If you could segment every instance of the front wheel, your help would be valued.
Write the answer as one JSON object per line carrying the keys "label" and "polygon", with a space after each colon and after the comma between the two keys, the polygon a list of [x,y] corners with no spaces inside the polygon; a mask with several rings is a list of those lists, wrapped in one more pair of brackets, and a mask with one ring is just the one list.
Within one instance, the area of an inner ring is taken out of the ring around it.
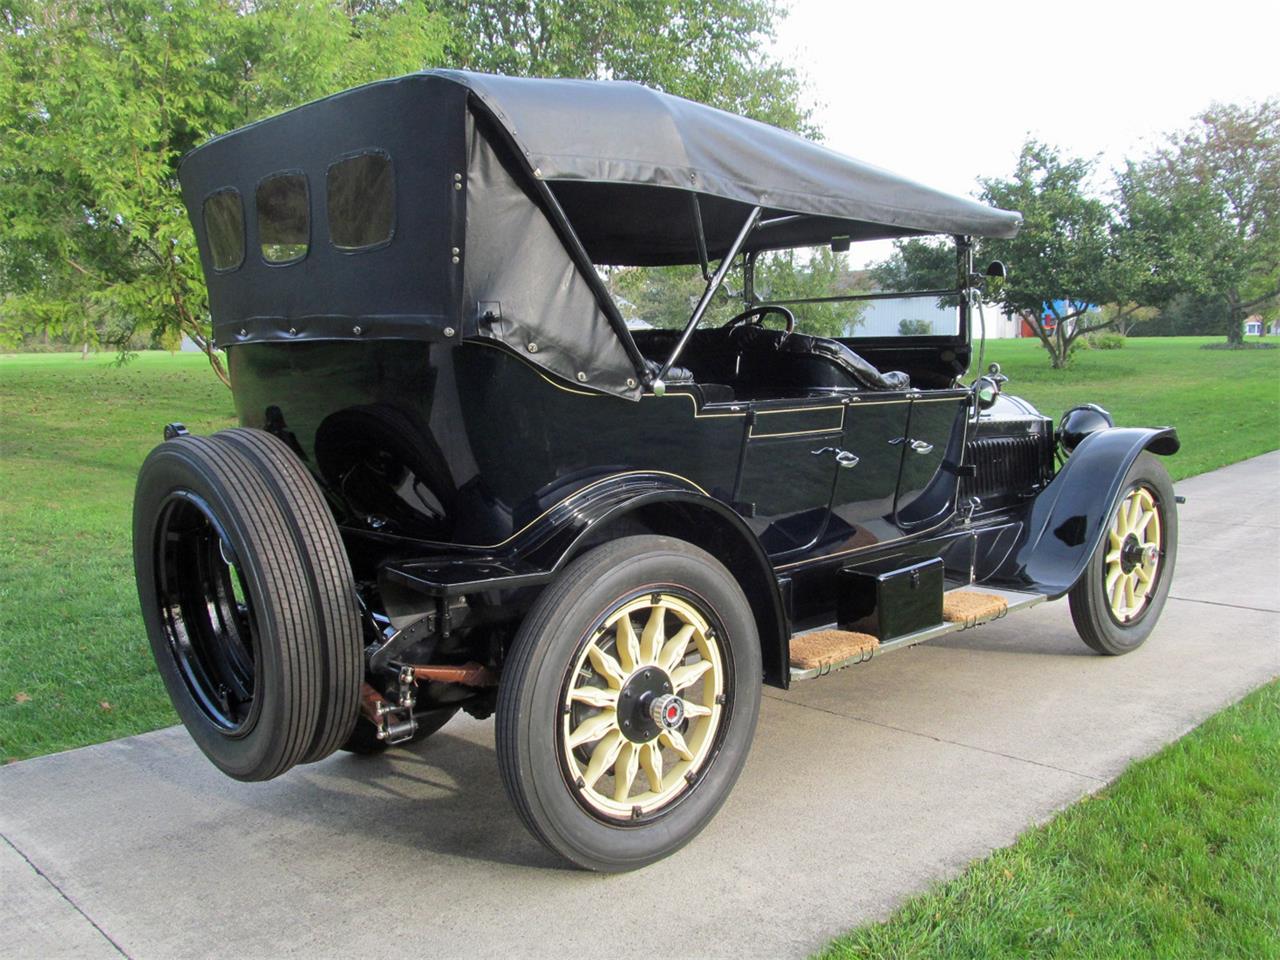
{"label": "front wheel", "polygon": [[1170,590],[1178,543],[1177,513],[1172,483],[1160,460],[1144,451],[1129,469],[1122,486],[1120,500],[1103,538],[1068,597],[1073,621],[1082,640],[1097,652],[1111,656],[1130,652],[1142,644],[1155,626]]}
{"label": "front wheel", "polygon": [[636,535],[598,547],[574,561],[539,598],[521,626],[504,670],[497,708],[497,749],[504,785],[525,824],[546,846],[583,868],[613,872],[634,869],[671,854],[692,839],[719,810],[742,769],[754,731],[760,703],[761,662],[757,629],[747,601],[734,577],[708,553],[680,540]]}

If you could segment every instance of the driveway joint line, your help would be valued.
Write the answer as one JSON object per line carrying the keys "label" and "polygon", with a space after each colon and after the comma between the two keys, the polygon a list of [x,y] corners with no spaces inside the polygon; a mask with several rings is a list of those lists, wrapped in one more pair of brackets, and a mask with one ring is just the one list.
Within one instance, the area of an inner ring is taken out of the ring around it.
{"label": "driveway joint line", "polygon": [[804,709],[809,709],[843,719],[867,724],[986,754],[1033,765],[1094,781],[1100,784],[1110,783],[1109,779],[1035,760],[933,735],[883,722],[842,713],[828,709],[794,701],[770,694],[766,694],[770,699]]}
{"label": "driveway joint line", "polygon": [[1168,599],[1176,600],[1184,602],[1198,603],[1262,613],[1278,613],[1280,610],[1228,603],[1219,601],[1208,600],[1178,596],[1169,593]]}
{"label": "driveway joint line", "polygon": [[42,879],[74,910],[98,932],[120,955],[128,960],[133,960],[130,956],[116,940],[83,909],[19,847],[6,835],[0,833],[0,838],[23,859],[30,868]]}

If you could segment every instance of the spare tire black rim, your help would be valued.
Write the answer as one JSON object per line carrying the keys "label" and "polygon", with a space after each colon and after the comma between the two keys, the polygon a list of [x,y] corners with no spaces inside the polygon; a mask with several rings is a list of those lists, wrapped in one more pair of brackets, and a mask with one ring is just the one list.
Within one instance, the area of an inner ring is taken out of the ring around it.
{"label": "spare tire black rim", "polygon": [[155,541],[157,602],[169,652],[197,707],[221,733],[234,738],[250,731],[259,711],[255,688],[259,664],[258,632],[241,562],[225,530],[204,500],[189,490],[176,490],[167,497],[160,509]]}

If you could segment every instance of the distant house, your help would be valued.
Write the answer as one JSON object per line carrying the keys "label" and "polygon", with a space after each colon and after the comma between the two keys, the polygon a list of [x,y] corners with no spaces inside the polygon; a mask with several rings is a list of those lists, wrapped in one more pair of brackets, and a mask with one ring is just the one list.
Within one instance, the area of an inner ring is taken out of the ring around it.
{"label": "distant house", "polygon": [[[905,335],[953,335],[958,328],[958,308],[953,305],[939,305],[938,299],[931,297],[902,297],[868,301],[864,302],[857,323],[844,333],[849,336],[868,337],[889,337]],[[1020,335],[1018,325],[1014,318],[1003,313],[999,304],[984,304],[985,334],[988,339],[1014,338]],[[980,332],[980,318],[976,308],[971,315],[975,338]]]}
{"label": "distant house", "polygon": [[1259,313],[1248,317],[1244,322],[1244,331],[1245,335],[1261,336],[1265,335],[1280,336],[1280,320],[1266,322]]}

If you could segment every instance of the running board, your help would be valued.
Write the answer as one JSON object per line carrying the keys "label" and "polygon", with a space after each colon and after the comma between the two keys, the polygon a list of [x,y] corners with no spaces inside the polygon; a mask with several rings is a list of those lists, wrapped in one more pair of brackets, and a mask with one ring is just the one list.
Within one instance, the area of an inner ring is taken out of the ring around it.
{"label": "running board", "polygon": [[[804,668],[792,665],[790,669],[790,681],[814,679],[855,664],[864,662],[887,652],[907,647],[999,619],[1012,611],[1030,608],[1048,599],[1045,595],[982,587],[971,590],[967,588],[948,592],[954,594],[970,592],[1001,597],[1007,602],[1007,608],[997,613],[964,621],[944,622],[916,632],[871,645],[853,640],[864,635],[849,633],[851,648],[849,655],[837,658],[820,666]],[[834,626],[822,629],[833,630]]]}

